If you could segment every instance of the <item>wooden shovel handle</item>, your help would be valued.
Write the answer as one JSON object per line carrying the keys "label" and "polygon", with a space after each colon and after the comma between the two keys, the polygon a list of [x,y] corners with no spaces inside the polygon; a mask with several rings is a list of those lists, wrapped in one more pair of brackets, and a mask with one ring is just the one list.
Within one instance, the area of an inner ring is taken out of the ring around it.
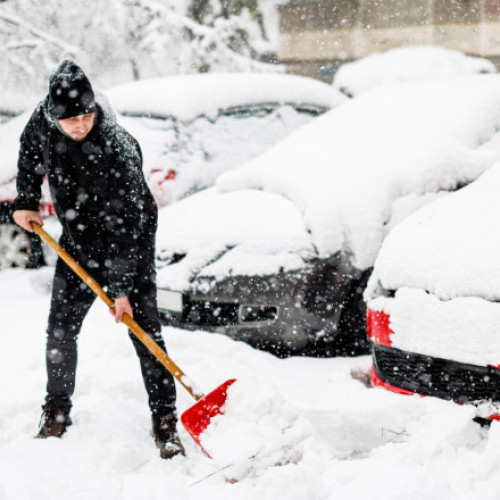
{"label": "wooden shovel handle", "polygon": [[[121,320],[136,336],[158,360],[178,381],[193,397],[197,401],[203,397],[203,393],[197,390],[192,382],[167,354],[129,315],[125,313]],[[105,292],[102,288],[72,256],[67,252],[44,230],[37,223],[32,223],[33,230],[45,241],[74,272],[82,279],[84,283],[110,307],[114,307],[114,302]]]}

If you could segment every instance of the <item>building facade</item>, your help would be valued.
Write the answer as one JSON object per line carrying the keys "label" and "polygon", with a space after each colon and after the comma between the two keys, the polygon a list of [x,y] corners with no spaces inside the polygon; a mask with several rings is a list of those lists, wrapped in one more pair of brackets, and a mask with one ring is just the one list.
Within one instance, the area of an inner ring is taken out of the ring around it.
{"label": "building facade", "polygon": [[287,65],[289,72],[315,77],[329,82],[340,64],[361,58],[374,52],[381,52],[397,47],[421,45],[435,45],[458,50],[470,55],[485,57],[500,65],[500,0],[291,0],[280,7],[280,43],[278,53],[279,61]]}

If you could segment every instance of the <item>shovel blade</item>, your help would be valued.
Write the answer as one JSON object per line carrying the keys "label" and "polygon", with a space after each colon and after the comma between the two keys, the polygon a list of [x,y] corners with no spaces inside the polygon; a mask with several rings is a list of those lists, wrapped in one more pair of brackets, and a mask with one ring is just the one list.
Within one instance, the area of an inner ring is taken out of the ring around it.
{"label": "shovel blade", "polygon": [[200,442],[200,436],[206,429],[210,425],[211,419],[217,415],[224,413],[222,408],[226,401],[228,387],[236,381],[236,379],[229,379],[214,390],[199,400],[192,406],[185,411],[181,416],[181,421],[186,430],[206,454]]}

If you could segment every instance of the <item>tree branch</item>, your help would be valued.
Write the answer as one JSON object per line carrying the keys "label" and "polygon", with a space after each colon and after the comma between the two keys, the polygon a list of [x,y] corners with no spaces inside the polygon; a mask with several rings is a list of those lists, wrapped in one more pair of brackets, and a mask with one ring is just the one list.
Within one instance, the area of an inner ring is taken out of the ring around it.
{"label": "tree branch", "polygon": [[29,31],[34,37],[42,40],[50,44],[62,49],[67,52],[71,55],[75,56],[79,52],[78,48],[66,43],[65,42],[43,32],[39,30],[20,19],[14,16],[3,13],[0,13],[0,20],[18,27],[23,28]]}

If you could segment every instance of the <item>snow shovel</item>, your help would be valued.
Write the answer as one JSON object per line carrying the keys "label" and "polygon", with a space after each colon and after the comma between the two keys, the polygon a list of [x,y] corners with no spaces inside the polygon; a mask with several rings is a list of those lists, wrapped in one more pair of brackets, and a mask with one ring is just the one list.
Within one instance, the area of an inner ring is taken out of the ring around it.
{"label": "snow shovel", "polygon": [[[196,388],[194,384],[166,353],[128,314],[124,314],[121,320],[158,360],[194,398],[196,403],[185,411],[181,416],[181,422],[194,440],[208,456],[200,442],[200,436],[205,430],[214,416],[224,413],[223,408],[226,400],[228,387],[235,382],[235,378],[228,380],[211,392],[205,395]],[[85,283],[91,290],[105,302],[108,307],[113,308],[115,303],[105,292],[99,284],[44,230],[37,223],[32,223],[33,229]]]}

